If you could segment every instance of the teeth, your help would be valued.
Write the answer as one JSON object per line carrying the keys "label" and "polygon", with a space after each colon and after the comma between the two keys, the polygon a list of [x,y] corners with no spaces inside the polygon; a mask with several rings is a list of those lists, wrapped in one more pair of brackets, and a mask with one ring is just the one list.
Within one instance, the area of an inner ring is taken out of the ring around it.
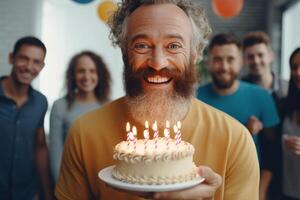
{"label": "teeth", "polygon": [[168,81],[169,79],[166,77],[162,77],[158,75],[150,77],[147,78],[148,82],[153,83],[164,83]]}

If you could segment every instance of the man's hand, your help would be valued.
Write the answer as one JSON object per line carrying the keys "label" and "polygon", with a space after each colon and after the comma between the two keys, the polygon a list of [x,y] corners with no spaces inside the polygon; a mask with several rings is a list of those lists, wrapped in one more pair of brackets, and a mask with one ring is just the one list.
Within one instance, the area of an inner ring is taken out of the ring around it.
{"label": "man's hand", "polygon": [[254,116],[250,116],[250,117],[247,123],[247,127],[249,131],[252,135],[258,134],[263,128],[263,126],[261,122]]}
{"label": "man's hand", "polygon": [[203,177],[205,180],[204,182],[198,185],[188,189],[171,192],[167,192],[157,193],[154,194],[154,199],[213,199],[214,195],[216,191],[220,186],[222,182],[222,180],[221,176],[208,167],[200,166],[199,169],[199,175]]}
{"label": "man's hand", "polygon": [[288,135],[287,137],[287,134],[284,138],[284,144],[287,149],[287,150],[296,155],[300,155],[300,137],[298,136],[294,136]]}

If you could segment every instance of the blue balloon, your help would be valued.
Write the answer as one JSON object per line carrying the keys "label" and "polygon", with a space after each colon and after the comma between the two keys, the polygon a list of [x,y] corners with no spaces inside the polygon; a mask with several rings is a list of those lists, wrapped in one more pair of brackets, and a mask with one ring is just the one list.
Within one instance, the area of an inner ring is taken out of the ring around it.
{"label": "blue balloon", "polygon": [[72,0],[72,1],[83,4],[86,4],[91,2],[95,0]]}

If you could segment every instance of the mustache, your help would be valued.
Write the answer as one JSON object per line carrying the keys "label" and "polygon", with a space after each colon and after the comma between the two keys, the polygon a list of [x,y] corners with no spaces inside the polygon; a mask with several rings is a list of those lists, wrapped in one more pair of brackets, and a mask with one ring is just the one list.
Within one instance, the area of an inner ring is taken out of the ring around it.
{"label": "mustache", "polygon": [[152,76],[156,76],[156,75],[165,77],[169,77],[174,79],[178,79],[182,77],[182,73],[180,70],[176,69],[172,69],[167,67],[163,68],[160,70],[156,70],[151,67],[144,67],[139,69],[135,71],[131,71],[134,72],[130,74],[132,78],[148,77]]}

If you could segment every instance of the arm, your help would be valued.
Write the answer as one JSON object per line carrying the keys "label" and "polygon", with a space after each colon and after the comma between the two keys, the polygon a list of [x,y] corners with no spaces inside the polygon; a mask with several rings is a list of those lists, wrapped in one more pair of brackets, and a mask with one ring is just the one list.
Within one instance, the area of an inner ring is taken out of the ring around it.
{"label": "arm", "polygon": [[246,125],[246,126],[251,134],[253,135],[257,134],[262,130],[263,126],[261,122],[254,116],[253,115],[251,116],[250,117]]}
{"label": "arm", "polygon": [[280,155],[280,154],[281,153],[276,151],[280,151],[280,141],[276,141],[276,126],[268,128],[264,128],[262,131],[262,161],[261,171],[260,184],[260,199],[263,200],[265,199],[268,189],[272,179],[274,169],[274,167],[279,164],[276,163],[276,158],[273,154]]}
{"label": "arm", "polygon": [[279,119],[278,113],[276,109],[275,103],[272,97],[268,94],[263,97],[261,106],[261,114],[260,118],[263,125],[263,128],[261,132],[260,136],[262,140],[261,147],[261,167],[260,190],[260,194],[261,200],[263,200],[267,193],[274,171],[279,164],[277,160],[281,158],[277,158],[274,155],[274,154],[279,156],[281,153],[281,143],[280,134],[276,130],[278,129]]}
{"label": "arm", "polygon": [[35,157],[37,170],[42,190],[42,196],[43,196],[45,200],[48,200],[53,199],[53,188],[51,183],[49,167],[49,158],[47,146],[45,138],[45,134],[44,129],[43,127],[37,129],[36,137],[35,142]]}
{"label": "arm", "polygon": [[63,139],[63,114],[66,110],[61,109],[57,103],[54,103],[51,113],[50,118],[50,126],[49,143],[50,159],[51,173],[55,181],[56,182],[58,178],[60,168],[64,142]]}
{"label": "arm", "polygon": [[268,170],[261,170],[260,184],[259,187],[259,199],[261,200],[265,200],[267,195],[267,193],[270,183],[272,179],[272,172]]}

